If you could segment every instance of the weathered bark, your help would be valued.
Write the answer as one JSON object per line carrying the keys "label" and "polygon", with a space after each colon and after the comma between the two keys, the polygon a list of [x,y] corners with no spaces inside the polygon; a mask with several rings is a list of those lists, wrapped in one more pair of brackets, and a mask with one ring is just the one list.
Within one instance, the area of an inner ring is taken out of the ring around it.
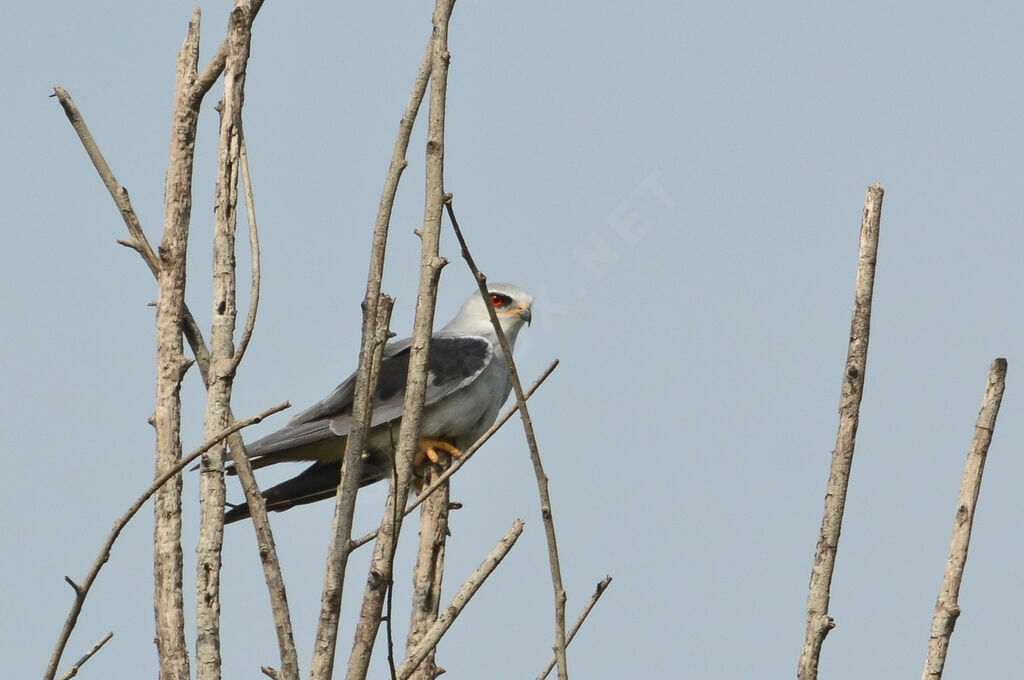
{"label": "weathered bark", "polygon": [[[407,656],[414,652],[438,617],[441,596],[446,542],[448,532],[449,486],[446,482],[422,504],[419,529],[420,539],[417,560],[413,576],[413,596],[410,625],[406,647]],[[431,649],[417,669],[410,676],[410,680],[433,680],[440,672],[435,663],[435,649]],[[442,459],[440,464],[428,466],[429,473],[426,481],[433,484],[450,464],[449,459]]]}
{"label": "weathered bark", "polygon": [[[180,384],[189,364],[183,354],[182,315],[186,277],[186,255],[191,207],[191,193],[195,137],[198,119],[198,108],[191,105],[190,93],[197,75],[200,15],[197,9],[190,24],[187,37],[178,58],[169,165],[166,177],[164,234],[159,250],[161,265],[158,273],[157,328],[157,390],[154,423],[157,435],[155,476],[159,476],[181,459],[180,425],[181,419]],[[184,608],[182,586],[181,509],[182,481],[179,475],[159,489],[155,495],[154,562],[156,637],[161,680],[190,680],[189,659],[184,636]]]}
{"label": "weathered bark", "polygon": [[976,424],[974,437],[967,458],[954,523],[951,545],[942,586],[936,604],[923,676],[923,680],[941,680],[951,636],[960,613],[958,597],[967,559],[974,517],[989,446],[992,438],[1005,387],[1007,359],[996,358],[990,368],[986,390]]}
{"label": "weathered bark", "polygon": [[883,190],[881,185],[875,184],[868,188],[861,228],[859,259],[855,296],[855,304],[851,326],[848,353],[843,379],[839,410],[840,418],[836,446],[833,453],[826,493],[825,506],[810,582],[807,604],[807,623],[804,642],[798,668],[798,679],[814,680],[817,676],[821,647],[827,634],[835,625],[828,613],[831,581],[834,569],[859,419],[859,411],[864,385],[867,358],[874,277],[876,264]]}
{"label": "weathered bark", "polygon": [[[238,186],[245,72],[250,50],[250,36],[247,11],[244,7],[236,7],[230,16],[227,40],[228,49],[224,72],[225,91],[221,106],[220,138],[216,189],[213,258],[214,295],[210,341],[211,349],[205,429],[207,436],[223,427],[231,418],[230,399],[236,367],[234,337],[237,313],[235,238],[237,223]],[[196,606],[197,610],[197,675],[200,680],[219,680],[221,676],[220,629],[220,586],[226,493],[224,477],[226,444],[222,443],[211,449],[205,457],[200,478],[200,528],[197,552]]]}

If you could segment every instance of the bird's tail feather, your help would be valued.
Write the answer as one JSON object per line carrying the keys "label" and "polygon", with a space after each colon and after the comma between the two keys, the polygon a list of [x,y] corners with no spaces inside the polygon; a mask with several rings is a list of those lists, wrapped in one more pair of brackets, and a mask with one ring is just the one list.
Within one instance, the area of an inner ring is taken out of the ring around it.
{"label": "bird's tail feather", "polygon": [[[295,506],[311,503],[335,496],[340,480],[341,461],[322,462],[318,461],[298,475],[266,490],[263,494],[268,511],[283,511]],[[364,466],[359,486],[365,486],[388,477],[388,473],[367,462]],[[232,506],[225,514],[225,523],[231,523],[250,517],[248,502]]]}

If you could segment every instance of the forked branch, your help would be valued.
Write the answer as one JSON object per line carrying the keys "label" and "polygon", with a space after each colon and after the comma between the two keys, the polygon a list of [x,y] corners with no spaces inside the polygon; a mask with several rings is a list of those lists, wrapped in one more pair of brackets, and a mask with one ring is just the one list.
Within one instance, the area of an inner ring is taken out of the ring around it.
{"label": "forked branch", "polygon": [[[220,135],[214,208],[215,222],[213,238],[213,289],[210,372],[204,430],[209,433],[231,419],[230,404],[236,369],[242,353],[235,350],[234,337],[237,316],[236,237],[244,91],[251,42],[247,6],[239,3],[230,14],[227,32],[228,50],[223,77],[224,94],[220,107]],[[199,680],[220,680],[222,667],[220,631],[220,588],[226,492],[224,472],[226,447],[223,443],[211,449],[204,457],[200,477],[200,523],[197,547],[196,599],[196,673]],[[281,670],[289,680],[297,680],[297,669]],[[294,644],[288,659],[295,660]]]}

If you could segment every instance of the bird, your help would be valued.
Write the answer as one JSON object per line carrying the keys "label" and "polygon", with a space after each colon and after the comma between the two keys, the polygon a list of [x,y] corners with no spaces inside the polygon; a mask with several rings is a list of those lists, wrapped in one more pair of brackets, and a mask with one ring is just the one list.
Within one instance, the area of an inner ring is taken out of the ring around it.
{"label": "bird", "polygon": [[[457,457],[475,442],[494,422],[513,385],[486,305],[492,305],[511,349],[522,327],[531,323],[533,296],[512,283],[489,284],[486,299],[478,290],[466,300],[450,323],[431,335],[426,389],[417,464],[425,457],[436,463],[441,452]],[[336,496],[350,426],[355,387],[355,372],[325,398],[292,418],[284,427],[246,446],[246,453],[254,469],[283,462],[314,461],[302,473],[262,492],[268,510],[278,511]],[[402,414],[412,339],[408,338],[385,345],[374,401],[371,424],[366,440],[360,486],[365,486],[390,477]],[[250,517],[248,504],[228,505],[224,523],[234,522]]]}

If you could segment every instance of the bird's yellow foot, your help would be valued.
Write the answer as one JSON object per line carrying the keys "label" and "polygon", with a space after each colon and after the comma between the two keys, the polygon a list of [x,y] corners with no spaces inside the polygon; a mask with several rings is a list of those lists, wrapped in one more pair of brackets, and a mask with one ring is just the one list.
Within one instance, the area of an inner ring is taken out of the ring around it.
{"label": "bird's yellow foot", "polygon": [[430,477],[431,471],[428,465],[440,463],[443,455],[448,455],[456,459],[461,458],[462,452],[456,447],[444,441],[430,438],[421,438],[414,457],[413,483],[418,493],[422,491]]}
{"label": "bird's yellow foot", "polygon": [[456,447],[444,441],[430,438],[421,438],[414,460],[414,467],[422,467],[427,460],[435,464],[440,462],[440,454],[445,453],[456,459],[460,459],[463,453]]}

